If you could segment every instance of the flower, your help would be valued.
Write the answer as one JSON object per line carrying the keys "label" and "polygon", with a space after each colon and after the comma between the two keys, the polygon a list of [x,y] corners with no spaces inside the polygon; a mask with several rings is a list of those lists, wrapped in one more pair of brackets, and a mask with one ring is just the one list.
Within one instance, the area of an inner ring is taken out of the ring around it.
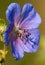
{"label": "flower", "polygon": [[22,11],[21,13],[20,5],[17,3],[11,3],[8,7],[6,11],[6,17],[9,22],[9,25],[8,25],[4,34],[4,41],[7,46],[10,42],[11,50],[12,48],[12,53],[16,60],[18,60],[22,58],[23,58],[24,54],[24,52],[28,52],[29,54],[29,52],[32,53],[36,52],[38,48],[39,44],[40,37],[40,33],[38,29],[37,29],[41,22],[41,18],[34,8],[32,4],[27,3],[23,6]]}

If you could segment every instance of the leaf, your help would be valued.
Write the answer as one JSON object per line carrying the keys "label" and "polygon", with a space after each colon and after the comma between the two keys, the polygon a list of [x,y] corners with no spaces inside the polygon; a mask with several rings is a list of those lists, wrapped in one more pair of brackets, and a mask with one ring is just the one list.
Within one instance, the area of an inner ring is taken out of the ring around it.
{"label": "leaf", "polygon": [[6,27],[6,23],[5,20],[0,18],[0,34],[1,34],[5,31]]}
{"label": "leaf", "polygon": [[7,25],[6,26],[6,21],[5,20],[0,18],[0,41],[3,42],[4,41],[3,38],[3,34],[5,30]]}

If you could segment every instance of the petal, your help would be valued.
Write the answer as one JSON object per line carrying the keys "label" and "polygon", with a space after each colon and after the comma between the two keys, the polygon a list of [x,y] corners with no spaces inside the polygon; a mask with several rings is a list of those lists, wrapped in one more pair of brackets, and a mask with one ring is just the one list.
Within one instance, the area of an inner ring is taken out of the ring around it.
{"label": "petal", "polygon": [[18,60],[22,58],[23,58],[24,54],[23,46],[22,42],[20,38],[16,39],[18,40],[13,40],[11,43],[12,53],[16,60]]}
{"label": "petal", "polygon": [[29,29],[36,28],[40,25],[41,21],[41,17],[39,15],[35,10],[31,4],[28,4],[24,5],[22,12],[22,17],[23,15],[22,19],[24,20],[21,20],[20,27],[23,29]]}
{"label": "petal", "polygon": [[4,36],[3,34],[5,44],[8,45],[10,40],[9,37],[11,30],[12,32],[13,24],[9,24],[7,27],[5,33],[4,31]]}
{"label": "petal", "polygon": [[26,37],[26,36],[25,34],[22,40],[24,44],[24,51],[27,52],[36,52],[38,48],[40,37],[40,33],[37,29],[33,29],[29,31],[27,31],[31,34]]}
{"label": "petal", "polygon": [[[22,16],[21,23],[22,23],[24,19],[28,17],[30,12],[32,12],[33,8],[34,9],[32,5],[32,4],[27,3],[27,4],[24,5],[22,9]],[[34,12],[34,11],[33,10],[33,12]]]}
{"label": "petal", "polygon": [[16,3],[11,3],[8,7],[6,11],[6,17],[9,22],[12,22],[17,21],[18,17],[19,19],[20,13],[20,5]]}
{"label": "petal", "polygon": [[31,20],[27,18],[27,19],[23,21],[23,23],[19,26],[23,29],[31,29],[38,28],[38,27],[41,23],[41,19],[38,13],[36,13],[36,14]]}

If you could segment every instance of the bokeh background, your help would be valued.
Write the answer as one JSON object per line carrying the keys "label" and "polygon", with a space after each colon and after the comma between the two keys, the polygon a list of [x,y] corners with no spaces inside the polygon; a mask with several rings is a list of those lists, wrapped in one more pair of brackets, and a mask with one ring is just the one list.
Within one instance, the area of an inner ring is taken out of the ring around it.
{"label": "bokeh background", "polygon": [[[38,51],[35,53],[25,53],[25,55],[21,60],[17,61],[15,60],[11,53],[11,50],[9,46],[8,47],[8,53],[6,57],[6,58],[5,62],[6,60],[5,65],[45,65],[45,0],[0,0],[0,18],[5,19],[6,24],[7,23],[6,16],[5,17],[5,12],[7,8],[10,3],[15,2],[19,3],[22,8],[24,4],[27,3],[32,3],[37,12],[39,13],[42,19],[42,22],[40,26],[39,25],[39,29],[41,33],[40,41]],[[0,49],[3,48],[3,44],[5,43],[1,42],[0,43]]]}

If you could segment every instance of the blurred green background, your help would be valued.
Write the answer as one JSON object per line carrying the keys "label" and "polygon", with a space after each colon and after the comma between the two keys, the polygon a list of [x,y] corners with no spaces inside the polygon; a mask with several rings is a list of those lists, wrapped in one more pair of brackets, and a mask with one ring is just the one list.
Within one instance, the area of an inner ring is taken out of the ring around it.
{"label": "blurred green background", "polygon": [[[7,21],[5,16],[5,12],[7,8],[10,3],[15,2],[19,3],[21,7],[26,3],[29,2],[27,3],[32,3],[37,12],[39,13],[42,19],[42,22],[39,28],[39,29],[41,33],[40,42],[38,50],[36,53],[25,53],[24,57],[20,60],[18,61],[15,60],[11,53],[11,50],[9,46],[8,47],[8,51],[10,52],[8,52],[5,62],[6,60],[5,64],[8,65],[45,65],[45,0],[0,0],[0,18],[5,19],[6,23]],[[0,42],[0,49],[3,48],[3,43]]]}

